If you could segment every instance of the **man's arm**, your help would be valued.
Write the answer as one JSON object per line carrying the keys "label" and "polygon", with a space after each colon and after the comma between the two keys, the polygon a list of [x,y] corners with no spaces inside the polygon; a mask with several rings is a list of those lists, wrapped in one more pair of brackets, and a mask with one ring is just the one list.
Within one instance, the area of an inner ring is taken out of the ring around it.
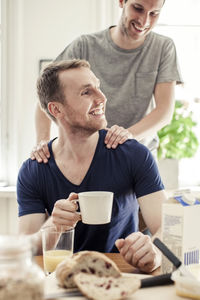
{"label": "man's arm", "polygon": [[153,110],[138,122],[129,128],[125,132],[124,128],[120,127],[121,133],[118,126],[113,126],[109,129],[105,139],[108,148],[116,148],[118,144],[122,144],[129,138],[134,138],[139,141],[147,137],[155,135],[159,130],[170,123],[172,118],[174,109],[174,105],[175,81],[167,83],[158,83],[155,88],[154,97],[156,106],[154,110]]}
{"label": "man's arm", "polygon": [[38,143],[43,140],[44,140],[48,141],[50,138],[51,120],[50,119],[44,111],[42,110],[40,105],[38,101],[36,108],[35,115],[36,139],[37,144]]}
{"label": "man's arm", "polygon": [[37,144],[33,149],[31,153],[31,159],[35,159],[39,162],[42,162],[47,163],[50,156],[49,150],[48,147],[48,142],[50,138],[51,120],[41,108],[39,102],[38,102],[36,107],[35,116],[36,137],[36,144]]}
{"label": "man's arm", "polygon": [[46,215],[42,213],[36,213],[34,214],[30,214],[19,217],[19,233],[22,234],[31,234],[35,233],[40,230],[41,227],[44,223],[46,219]]}
{"label": "man's arm", "polygon": [[53,226],[60,230],[64,230],[69,227],[75,227],[77,222],[82,219],[81,218],[80,214],[76,212],[78,208],[77,204],[72,200],[76,200],[78,197],[76,193],[71,193],[67,199],[63,199],[59,200],[55,203],[54,208],[52,212],[52,216],[48,218],[46,214],[42,213],[29,214],[19,217],[19,234],[30,235],[33,245],[36,254],[42,254],[42,246],[41,229],[45,226]]}
{"label": "man's arm", "polygon": [[160,266],[161,262],[161,254],[159,250],[155,246],[152,241],[155,237],[160,237],[161,217],[161,211],[163,202],[165,202],[167,198],[165,193],[166,192],[162,190],[139,198],[138,199],[143,217],[149,229],[152,234],[152,240],[151,240],[149,236],[145,235],[140,232],[136,232],[131,234],[124,239],[120,239],[116,241],[116,245],[124,258],[127,262],[136,267],[146,272],[150,272]]}
{"label": "man's arm", "polygon": [[162,206],[165,201],[166,203],[167,198],[165,190],[161,190],[154,193],[149,194],[142,197],[138,198],[138,200],[143,217],[146,224],[150,231],[153,236],[156,235],[160,228],[161,224],[162,210]]}
{"label": "man's arm", "polygon": [[19,234],[21,234],[30,235],[31,239],[34,249],[35,254],[42,254],[42,247],[41,234],[40,230],[46,219],[46,215],[42,213],[38,213],[34,214],[30,214],[19,217]]}
{"label": "man's arm", "polygon": [[171,122],[174,110],[174,101],[175,85],[175,81],[168,83],[159,83],[156,85],[154,94],[156,107],[147,115],[144,118],[128,129],[135,139],[139,140],[139,141],[144,138],[155,135],[158,131]]}

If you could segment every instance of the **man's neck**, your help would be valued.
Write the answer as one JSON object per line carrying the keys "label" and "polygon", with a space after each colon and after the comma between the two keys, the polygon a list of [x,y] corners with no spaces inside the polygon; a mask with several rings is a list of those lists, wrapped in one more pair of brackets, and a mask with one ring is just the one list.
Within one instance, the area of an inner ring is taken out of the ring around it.
{"label": "man's neck", "polygon": [[131,49],[135,49],[142,45],[144,43],[144,39],[143,41],[139,40],[139,41],[132,39],[124,34],[122,32],[119,23],[117,26],[113,27],[110,28],[110,32],[111,38],[116,45],[122,49],[131,50]]}
{"label": "man's neck", "polygon": [[59,138],[53,143],[52,148],[54,154],[54,158],[58,167],[63,174],[66,178],[68,180],[72,183],[76,185],[80,185],[84,179],[88,171],[93,159],[98,141],[99,133],[95,131],[95,133],[88,135],[78,134],[80,135],[74,135],[70,136],[68,133],[63,136],[59,136]]}
{"label": "man's neck", "polygon": [[88,157],[93,156],[98,142],[99,136],[99,132],[94,132],[96,133],[89,134],[83,133],[75,134],[59,134],[59,138],[55,140],[52,146],[52,149],[54,154],[55,160],[60,159],[58,160],[63,159],[67,160],[68,159],[76,161],[81,161]]}

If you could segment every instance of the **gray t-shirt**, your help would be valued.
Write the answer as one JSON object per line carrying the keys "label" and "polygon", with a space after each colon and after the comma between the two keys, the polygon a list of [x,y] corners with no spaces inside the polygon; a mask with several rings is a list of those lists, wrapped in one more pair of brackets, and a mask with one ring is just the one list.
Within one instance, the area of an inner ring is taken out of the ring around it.
{"label": "gray t-shirt", "polygon": [[[176,49],[173,42],[170,38],[151,32],[146,38],[143,44],[138,48],[129,50],[123,49],[117,46],[112,40],[110,34],[110,30],[108,29],[99,32],[80,36],[67,46],[64,50],[56,59],[56,61],[76,58],[85,59],[90,63],[92,71],[100,79],[101,85],[101,89],[107,98],[106,115],[109,127],[115,124],[127,128],[138,122],[149,112],[153,109],[154,105],[153,96],[155,85],[158,83],[176,81],[178,83],[182,82],[177,61]],[[152,136],[142,141],[150,150],[157,148],[158,144],[158,140],[157,136]]]}

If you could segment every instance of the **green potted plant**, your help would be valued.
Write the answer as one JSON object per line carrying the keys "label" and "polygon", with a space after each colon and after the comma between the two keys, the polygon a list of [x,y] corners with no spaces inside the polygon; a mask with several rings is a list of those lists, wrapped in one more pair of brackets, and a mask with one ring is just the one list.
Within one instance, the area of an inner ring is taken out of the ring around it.
{"label": "green potted plant", "polygon": [[196,125],[192,118],[192,112],[188,112],[187,108],[182,101],[176,101],[175,108],[172,120],[170,124],[161,129],[158,133],[159,138],[158,159],[165,158],[175,159],[188,158],[193,157],[196,152],[198,148],[199,143],[195,133],[193,130]]}
{"label": "green potted plant", "polygon": [[[178,188],[178,174],[177,176],[178,168],[179,160],[185,158],[190,158],[194,156],[198,148],[199,144],[198,139],[194,131],[194,127],[197,125],[193,118],[192,112],[188,110],[186,103],[179,101],[175,101],[175,108],[172,120],[170,124],[161,129],[158,133],[159,138],[158,159],[158,163],[161,175],[165,184],[169,188]],[[173,175],[177,177],[174,180]]]}

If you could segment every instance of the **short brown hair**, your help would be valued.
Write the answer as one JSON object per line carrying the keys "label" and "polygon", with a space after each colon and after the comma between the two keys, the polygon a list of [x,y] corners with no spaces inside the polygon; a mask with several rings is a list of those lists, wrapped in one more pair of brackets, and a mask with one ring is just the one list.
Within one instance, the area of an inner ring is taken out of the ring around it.
{"label": "short brown hair", "polygon": [[85,67],[90,68],[90,64],[86,60],[76,59],[72,59],[74,60],[69,60],[57,62],[50,63],[42,72],[40,76],[37,81],[37,92],[40,102],[41,106],[54,121],[56,121],[55,119],[50,113],[48,109],[48,103],[52,101],[56,101],[62,103],[64,103],[65,99],[63,92],[63,88],[60,82],[59,77],[59,73],[66,70],[77,68]]}

